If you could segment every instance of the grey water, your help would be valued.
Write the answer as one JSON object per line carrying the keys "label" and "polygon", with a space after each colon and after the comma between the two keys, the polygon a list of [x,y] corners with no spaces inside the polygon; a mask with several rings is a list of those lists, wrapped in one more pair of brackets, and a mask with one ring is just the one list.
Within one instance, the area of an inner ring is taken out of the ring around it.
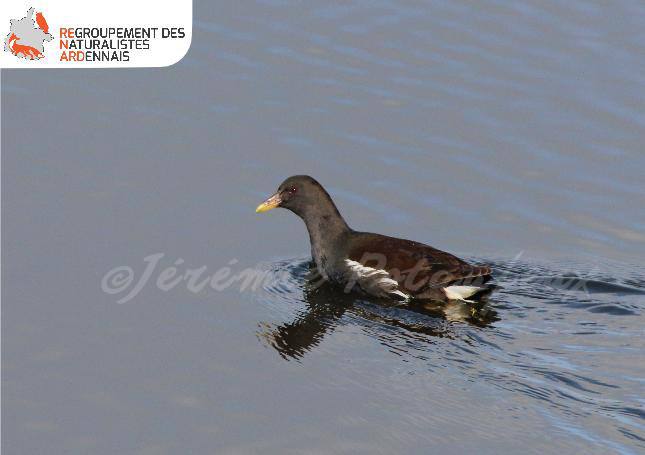
{"label": "grey water", "polygon": [[[195,2],[193,40],[187,56],[173,67],[156,69],[2,71],[2,447],[6,453],[127,454],[562,453],[635,454],[645,452],[645,152],[645,3],[625,0],[604,4],[575,1],[332,2],[271,1]],[[308,238],[302,222],[285,210],[256,215],[253,210],[287,175],[309,173],[325,185],[352,227],[416,240],[493,267],[498,288],[484,308],[400,306],[347,294],[311,281]],[[186,278],[166,291],[156,281],[171,266],[181,275],[204,266],[204,277],[226,269],[235,277],[248,270],[262,274],[262,282],[191,289]],[[102,286],[108,273],[123,266],[132,268],[133,282],[121,290]],[[141,290],[125,303],[119,303],[145,274],[149,256],[163,253]]]}

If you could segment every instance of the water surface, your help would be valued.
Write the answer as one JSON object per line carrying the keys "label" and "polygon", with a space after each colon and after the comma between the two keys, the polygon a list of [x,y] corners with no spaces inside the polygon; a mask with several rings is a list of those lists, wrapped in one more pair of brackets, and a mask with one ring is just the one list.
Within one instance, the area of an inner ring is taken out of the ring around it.
{"label": "water surface", "polygon": [[[188,55],[172,68],[136,70],[2,71],[2,116],[3,448],[9,453],[216,453],[220,454],[289,453],[640,453],[645,449],[645,372],[644,363],[645,253],[645,59],[645,5],[626,0],[603,6],[580,1],[500,2],[295,2],[287,1],[195,2],[193,43]],[[325,286],[312,288],[308,280],[308,237],[300,220],[285,211],[258,216],[252,210],[289,174],[311,173],[327,187],[352,227],[417,240],[494,267],[500,288],[484,309],[407,307],[345,295]],[[208,275],[222,268],[259,270],[275,278],[262,286],[190,292],[184,282],[165,292],[154,284],[162,269],[176,265],[180,273],[206,265]],[[144,257],[164,252],[152,280],[127,304],[101,290],[101,280],[113,267],[130,266],[139,278],[145,269]]]}

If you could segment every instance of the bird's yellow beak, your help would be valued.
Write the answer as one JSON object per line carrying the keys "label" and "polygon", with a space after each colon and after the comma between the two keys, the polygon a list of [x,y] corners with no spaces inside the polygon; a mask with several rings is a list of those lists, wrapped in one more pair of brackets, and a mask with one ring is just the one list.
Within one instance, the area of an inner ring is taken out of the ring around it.
{"label": "bird's yellow beak", "polygon": [[276,193],[259,205],[258,205],[256,209],[256,213],[260,213],[268,211],[274,208],[279,206],[282,201],[279,193]]}

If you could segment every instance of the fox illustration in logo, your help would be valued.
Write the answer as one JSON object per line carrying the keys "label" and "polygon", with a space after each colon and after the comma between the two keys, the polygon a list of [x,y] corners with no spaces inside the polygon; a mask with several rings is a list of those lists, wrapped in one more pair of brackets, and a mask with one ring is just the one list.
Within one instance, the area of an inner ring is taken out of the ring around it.
{"label": "fox illustration in logo", "polygon": [[35,24],[32,18],[34,14],[34,8],[30,8],[26,16],[19,20],[14,19],[10,20],[11,26],[10,31],[5,40],[5,45],[4,50],[11,53],[17,57],[32,60],[42,59],[44,50],[44,41],[49,41],[53,40],[53,36],[49,32],[49,27],[45,18],[42,12],[35,13]]}
{"label": "fox illustration in logo", "polygon": [[11,34],[9,38],[9,48],[13,54],[19,57],[21,56],[32,60],[35,59],[39,59],[43,57],[42,53],[35,48],[30,46],[18,44],[19,39],[15,34]]}

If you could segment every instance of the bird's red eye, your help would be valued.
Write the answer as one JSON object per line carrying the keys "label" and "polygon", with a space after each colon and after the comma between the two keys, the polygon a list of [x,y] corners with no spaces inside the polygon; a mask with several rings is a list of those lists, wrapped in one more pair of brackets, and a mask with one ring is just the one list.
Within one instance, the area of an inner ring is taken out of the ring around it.
{"label": "bird's red eye", "polygon": [[296,187],[290,187],[292,188],[288,188],[290,189],[288,190],[291,194],[296,193],[297,189]]}

